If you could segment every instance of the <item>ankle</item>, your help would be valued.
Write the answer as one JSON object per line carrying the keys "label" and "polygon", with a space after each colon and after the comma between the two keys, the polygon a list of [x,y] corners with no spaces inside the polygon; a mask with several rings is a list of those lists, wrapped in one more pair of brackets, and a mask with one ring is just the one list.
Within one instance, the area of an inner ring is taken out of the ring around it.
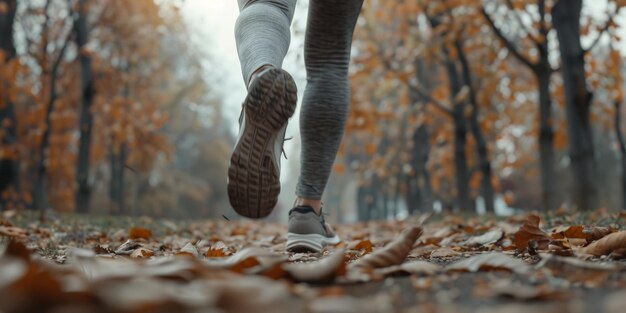
{"label": "ankle", "polygon": [[315,212],[319,215],[321,212],[322,208],[322,204],[321,200],[311,199],[299,197],[297,197],[295,201],[295,206],[309,206],[313,208]]}

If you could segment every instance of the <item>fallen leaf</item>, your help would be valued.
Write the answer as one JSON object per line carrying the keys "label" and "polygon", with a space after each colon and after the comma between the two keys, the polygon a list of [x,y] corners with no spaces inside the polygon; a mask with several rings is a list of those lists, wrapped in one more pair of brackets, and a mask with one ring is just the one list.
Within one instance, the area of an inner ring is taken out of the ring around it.
{"label": "fallen leaf", "polygon": [[24,239],[28,236],[28,232],[25,230],[21,228],[13,226],[0,226],[0,235],[2,236],[6,236],[12,238],[20,239]]}
{"label": "fallen leaf", "polygon": [[431,252],[430,257],[431,258],[446,258],[459,256],[462,254],[456,251],[455,251],[450,248],[444,247],[446,248],[440,248],[435,250]]}
{"label": "fallen leaf", "polygon": [[599,239],[611,233],[611,229],[606,227],[586,227],[582,225],[571,225],[573,226],[563,227],[563,226],[555,228],[550,236],[554,239],[562,239],[566,238],[571,239],[585,239],[587,244]]}
{"label": "fallen leaf", "polygon": [[441,267],[433,263],[428,262],[424,261],[411,261],[402,264],[374,270],[374,274],[383,276],[398,275],[403,275],[407,274],[414,275],[433,275],[437,273],[441,270]]}
{"label": "fallen leaf", "polygon": [[148,258],[154,255],[154,252],[151,250],[141,247],[132,252],[130,255],[131,258]]}
{"label": "fallen leaf", "polygon": [[548,270],[552,276],[564,278],[572,282],[579,282],[591,287],[596,286],[604,282],[610,275],[619,270],[624,269],[613,264],[602,264],[590,262],[571,257],[562,257],[546,253],[540,253],[541,261],[535,266],[538,268]]}
{"label": "fallen leaf", "polygon": [[224,242],[220,241],[218,241],[208,249],[204,255],[207,257],[223,257],[233,255],[234,251],[230,249],[229,248]]}
{"label": "fallen leaf", "polygon": [[378,268],[401,264],[406,258],[409,253],[412,249],[415,242],[421,235],[423,231],[421,227],[412,226],[402,232],[398,237],[383,248],[365,256],[350,264],[351,267],[361,267]]}
{"label": "fallen leaf", "polygon": [[114,253],[118,255],[129,255],[136,249],[141,247],[141,244],[133,240],[129,239],[115,250]]}
{"label": "fallen leaf", "polygon": [[203,263],[211,268],[220,269],[226,269],[238,272],[243,272],[244,270],[259,266],[261,267],[255,272],[259,272],[270,268],[276,264],[282,263],[287,261],[287,256],[277,254],[266,249],[255,247],[248,247],[228,257],[222,258],[213,258],[205,259]]}
{"label": "fallen leaf", "polygon": [[494,229],[479,236],[475,236],[468,239],[465,243],[465,245],[471,246],[478,245],[483,245],[492,244],[498,242],[504,235],[504,233],[502,229]]}
{"label": "fallen leaf", "polygon": [[598,240],[610,234],[612,231],[610,228],[606,227],[592,227],[588,228],[585,228],[584,233],[586,237],[584,238],[586,239],[588,243]]}
{"label": "fallen leaf", "polygon": [[152,237],[152,233],[151,230],[141,227],[133,227],[129,229],[128,236],[129,239],[148,239]]}
{"label": "fallen leaf", "polygon": [[522,251],[528,247],[528,244],[530,240],[537,242],[539,249],[542,249],[546,247],[549,241],[547,234],[539,228],[540,217],[536,215],[530,215],[525,221],[518,231],[514,235],[513,241],[519,251]]}
{"label": "fallen leaf", "polygon": [[108,254],[115,253],[107,246],[109,245],[96,245],[93,249],[96,254]]}
{"label": "fallen leaf", "polygon": [[341,272],[345,272],[346,260],[344,255],[345,251],[343,248],[335,251],[330,255],[318,261],[306,263],[291,263],[283,265],[283,269],[287,272],[290,277],[296,281],[301,282],[328,282],[334,280]]}
{"label": "fallen leaf", "polygon": [[472,272],[498,270],[505,270],[522,274],[525,274],[529,272],[531,268],[528,264],[518,259],[516,259],[499,252],[493,252],[489,253],[481,254],[460,261],[452,264],[445,268],[448,271],[467,271]]}
{"label": "fallen leaf", "polygon": [[196,247],[192,244],[191,243],[187,243],[178,253],[175,254],[180,255],[186,255],[196,257],[200,256],[199,255],[199,253]]}
{"label": "fallen leaf", "polygon": [[622,231],[613,233],[604,237],[599,240],[592,243],[586,247],[581,248],[577,250],[577,253],[582,254],[592,255],[597,257],[605,255],[608,255],[614,251],[617,250],[626,248],[626,231]]}
{"label": "fallen leaf", "polygon": [[351,246],[350,245],[350,249],[355,250],[362,250],[364,254],[371,253],[373,250],[373,246],[371,241],[369,240],[362,240],[357,243]]}

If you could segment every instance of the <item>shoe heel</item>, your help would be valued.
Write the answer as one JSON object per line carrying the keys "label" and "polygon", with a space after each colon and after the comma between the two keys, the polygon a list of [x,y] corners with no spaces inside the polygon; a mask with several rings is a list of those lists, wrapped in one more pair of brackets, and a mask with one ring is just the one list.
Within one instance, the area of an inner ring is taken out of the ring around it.
{"label": "shoe heel", "polygon": [[286,250],[293,252],[317,252],[321,251],[323,247],[322,242],[322,236],[317,234],[303,234],[287,233],[287,239]]}

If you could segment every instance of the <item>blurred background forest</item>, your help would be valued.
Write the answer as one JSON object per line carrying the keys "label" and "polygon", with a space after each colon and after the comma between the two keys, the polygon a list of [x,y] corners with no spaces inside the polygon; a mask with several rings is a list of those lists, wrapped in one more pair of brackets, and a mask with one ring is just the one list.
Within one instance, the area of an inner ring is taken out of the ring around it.
{"label": "blurred background forest", "polygon": [[[355,34],[351,72],[351,106],[348,126],[326,195],[325,205],[338,221],[394,218],[426,210],[509,214],[515,210],[623,208],[626,195],[626,144],[624,140],[624,62],[625,0],[366,0]],[[232,39],[237,4],[229,0],[0,0],[0,209],[56,210],[61,212],[182,217],[233,217],[225,192],[226,170],[236,130],[239,106],[245,94]],[[298,123],[295,117],[288,131],[297,139],[288,143],[280,208],[273,217],[282,220],[292,201],[299,159]],[[292,46],[284,67],[296,77],[301,94],[306,82],[301,53],[308,1],[300,0],[294,20]]]}

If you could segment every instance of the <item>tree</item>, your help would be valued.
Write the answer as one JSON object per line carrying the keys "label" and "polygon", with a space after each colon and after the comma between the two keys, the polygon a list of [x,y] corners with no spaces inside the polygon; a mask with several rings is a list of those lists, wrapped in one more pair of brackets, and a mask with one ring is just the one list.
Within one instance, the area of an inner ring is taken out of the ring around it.
{"label": "tree", "polygon": [[[487,11],[485,7],[481,7],[481,12],[487,23],[509,52],[522,64],[532,71],[536,79],[537,94],[539,109],[539,136],[542,194],[543,206],[545,210],[556,209],[560,205],[556,191],[556,182],[554,142],[553,108],[550,94],[551,76],[555,70],[550,63],[549,35],[550,29],[548,18],[550,10],[549,1],[539,0],[535,3],[519,0],[506,0],[507,13],[513,17],[503,17],[507,20],[517,20],[517,29],[521,31],[520,37],[526,40],[525,45],[529,46],[529,50],[534,50],[535,58],[529,57],[528,53],[524,53],[515,42],[506,35]],[[522,19],[521,14],[531,19],[532,29]]]}
{"label": "tree", "polygon": [[15,91],[13,90],[13,80],[17,71],[17,66],[16,51],[13,36],[13,28],[17,5],[17,0],[2,0],[0,3],[0,34],[4,34],[0,38],[0,139],[0,209],[8,207],[10,198],[14,198],[10,193],[10,187],[13,187],[13,195],[19,191],[17,164],[16,137],[16,129],[15,125],[16,121],[14,109]]}
{"label": "tree", "polygon": [[74,23],[75,38],[78,52],[79,53],[80,75],[79,85],[80,95],[79,142],[76,175],[76,182],[77,186],[76,195],[76,208],[78,212],[87,212],[89,207],[89,202],[91,191],[91,187],[88,180],[89,176],[91,143],[93,126],[92,105],[95,91],[94,87],[92,69],[92,63],[90,54],[87,50],[86,46],[89,41],[89,35],[90,29],[87,21],[89,10],[87,0],[78,0],[78,7],[77,16]]}

